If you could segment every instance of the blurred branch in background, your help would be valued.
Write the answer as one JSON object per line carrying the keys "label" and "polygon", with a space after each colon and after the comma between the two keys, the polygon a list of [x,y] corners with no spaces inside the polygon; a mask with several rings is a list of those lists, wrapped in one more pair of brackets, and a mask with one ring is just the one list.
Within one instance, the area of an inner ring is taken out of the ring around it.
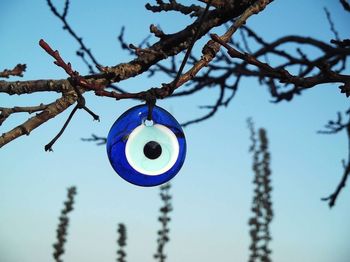
{"label": "blurred branch in background", "polygon": [[14,76],[23,77],[23,73],[26,69],[26,64],[18,64],[12,69],[6,69],[2,71],[0,71],[0,77],[3,78],[9,78],[10,76]]}
{"label": "blurred branch in background", "polygon": [[[161,262],[165,262],[166,258],[164,251],[165,244],[170,241],[169,234],[170,230],[168,226],[171,219],[169,214],[173,209],[171,202],[172,197],[169,192],[172,184],[168,183],[167,184],[160,186],[160,195],[163,205],[160,209],[160,215],[158,219],[161,224],[161,229],[157,232],[158,236],[157,241],[157,250],[153,257]],[[54,249],[53,256],[56,262],[62,262],[61,256],[64,254],[64,245],[67,240],[67,232],[69,224],[69,220],[68,213],[73,211],[74,198],[77,192],[75,187],[73,186],[67,189],[67,199],[64,203],[64,207],[59,218],[59,224],[57,230],[57,242],[53,245]],[[116,262],[126,262],[126,254],[125,250],[127,235],[126,231],[126,227],[123,223],[119,223],[117,231],[118,235],[117,244],[118,244],[117,257]]]}
{"label": "blurred branch in background", "polygon": [[268,148],[268,141],[265,129],[262,128],[258,130],[258,135],[256,133],[252,119],[248,119],[248,127],[251,133],[251,142],[252,144],[249,151],[253,154],[253,170],[255,175],[254,177],[253,184],[255,185],[252,206],[253,217],[249,219],[251,241],[249,262],[255,262],[257,261],[268,262],[272,261],[270,257],[271,252],[272,252],[268,245],[271,239],[269,226],[273,217],[271,194],[272,189],[271,184],[270,155]]}
{"label": "blurred branch in background", "polygon": [[127,240],[126,232],[126,228],[124,224],[120,223],[119,225],[118,223],[118,230],[117,230],[119,237],[117,241],[118,245],[117,255],[117,262],[126,262],[125,256],[126,258],[126,253],[124,249],[126,245],[126,238]]}
{"label": "blurred branch in background", "polygon": [[342,5],[344,9],[345,10],[349,12],[350,12],[350,4],[348,0],[339,0]]}
{"label": "blurred branch in background", "polygon": [[161,200],[163,201],[163,205],[160,209],[161,214],[158,219],[161,224],[162,228],[158,231],[158,235],[157,244],[158,244],[156,254],[155,252],[154,258],[160,262],[165,262],[167,256],[165,255],[164,251],[164,247],[166,243],[170,241],[169,234],[170,230],[168,226],[168,222],[169,223],[171,219],[169,216],[169,214],[173,209],[171,202],[172,197],[169,192],[171,185],[172,184],[168,183],[167,184],[160,186],[160,192]]}
{"label": "blurred branch in background", "polygon": [[101,137],[94,134],[92,134],[90,138],[81,138],[82,141],[87,142],[95,142],[97,146],[98,145],[102,145],[106,144],[107,138],[105,137]]}
{"label": "blurred branch in background", "polygon": [[[345,188],[347,179],[350,174],[350,108],[343,114],[340,112],[337,113],[337,120],[333,121],[329,121],[327,125],[325,125],[325,130],[319,131],[318,132],[318,133],[323,134],[336,134],[342,131],[346,131],[348,142],[348,153],[347,160],[343,159],[342,162],[343,168],[344,170],[343,175],[337,187],[334,192],[327,197],[321,199],[324,201],[328,201],[329,207],[331,208],[334,206],[337,199],[342,189]],[[344,117],[346,117],[346,114],[348,119],[344,121]]]}
{"label": "blurred branch in background", "polygon": [[63,254],[65,250],[64,249],[64,245],[67,239],[67,232],[69,224],[69,220],[68,213],[72,211],[73,211],[74,198],[77,192],[75,187],[73,186],[67,189],[67,201],[64,202],[64,207],[59,218],[59,223],[58,227],[56,231],[57,242],[53,245],[54,249],[53,256],[55,261],[57,262],[61,262],[64,261],[60,258]]}

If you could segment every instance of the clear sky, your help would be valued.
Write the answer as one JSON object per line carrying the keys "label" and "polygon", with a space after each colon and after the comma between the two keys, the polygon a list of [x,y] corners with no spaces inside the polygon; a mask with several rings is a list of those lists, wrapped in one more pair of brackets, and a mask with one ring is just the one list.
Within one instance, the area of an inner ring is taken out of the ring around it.
{"label": "clear sky", "polygon": [[[247,261],[250,241],[247,222],[251,215],[250,208],[253,188],[252,184],[251,157],[248,153],[249,133],[246,127],[246,118],[252,116],[258,126],[264,126],[268,132],[272,157],[273,205],[275,216],[271,225],[273,260],[281,262],[307,261],[312,262],[350,262],[349,240],[350,226],[350,190],[346,187],[333,210],[319,200],[333,191],[342,174],[341,159],[346,156],[346,135],[323,136],[315,134],[328,120],[334,118],[336,111],[344,111],[349,105],[349,100],[339,93],[337,85],[323,85],[306,92],[289,103],[272,104],[266,88],[251,80],[243,83],[237,95],[228,108],[220,110],[215,117],[203,123],[186,128],[188,155],[183,169],[172,181],[172,189],[174,210],[171,223],[171,240],[166,247],[169,262],[185,261]],[[0,262],[29,262],[52,261],[51,257],[58,217],[66,196],[66,188],[75,184],[78,189],[74,211],[71,215],[68,240],[64,261],[115,261],[117,223],[123,222],[127,225],[128,243],[127,250],[128,261],[152,261],[156,248],[156,232],[160,226],[157,219],[160,202],[157,188],[140,188],[127,183],[116,175],[108,162],[105,147],[81,142],[80,137],[88,137],[93,133],[106,136],[110,127],[120,114],[137,103],[133,101],[115,101],[87,94],[87,105],[101,116],[101,123],[93,122],[85,112],[78,112],[64,134],[54,146],[54,153],[46,153],[42,148],[54,137],[68,116],[69,110],[32,132],[30,136],[17,139],[0,149]],[[66,78],[65,74],[37,44],[42,37],[63,55],[82,74],[87,73],[86,67],[75,55],[78,46],[62,29],[62,25],[50,12],[45,1],[18,1],[3,0],[0,4],[0,69],[9,68],[19,63],[27,63],[28,69],[23,79]],[[130,60],[129,55],[121,50],[117,38],[121,26],[126,25],[126,41],[138,44],[148,33],[149,24],[160,24],[166,33],[181,29],[190,20],[178,14],[153,14],[144,9],[145,1],[130,0],[126,2],[110,0],[96,1],[72,0],[68,20],[103,65],[112,65]],[[338,1],[315,0],[301,1],[274,1],[263,13],[250,19],[248,24],[269,41],[286,34],[298,34],[328,41],[332,36],[323,9],[328,6],[342,38],[349,37],[349,15],[343,12]],[[160,101],[159,105],[169,110],[181,123],[205,113],[196,105],[206,105],[217,92],[212,90],[190,98]],[[0,106],[33,105],[58,98],[56,94],[35,94],[23,97],[12,97],[0,94]],[[122,87],[138,90],[143,90],[169,80],[163,74],[149,78],[141,76],[121,83]],[[12,116],[0,129],[1,133],[10,129],[28,116]],[[194,55],[200,55],[199,48],[194,48]]]}

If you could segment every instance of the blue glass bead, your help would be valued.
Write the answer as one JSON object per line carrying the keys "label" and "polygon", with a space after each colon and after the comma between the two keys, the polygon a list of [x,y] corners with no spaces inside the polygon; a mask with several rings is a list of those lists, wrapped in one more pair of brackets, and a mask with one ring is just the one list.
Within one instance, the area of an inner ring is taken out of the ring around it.
{"label": "blue glass bead", "polygon": [[152,111],[152,123],[146,121],[148,113],[148,105],[139,105],[129,109],[120,116],[113,125],[107,137],[107,153],[111,164],[114,170],[125,180],[133,184],[146,187],[159,185],[165,183],[174,177],[180,170],[184,162],[186,154],[186,140],[182,128],[175,118],[168,112],[161,107],[155,106]]}

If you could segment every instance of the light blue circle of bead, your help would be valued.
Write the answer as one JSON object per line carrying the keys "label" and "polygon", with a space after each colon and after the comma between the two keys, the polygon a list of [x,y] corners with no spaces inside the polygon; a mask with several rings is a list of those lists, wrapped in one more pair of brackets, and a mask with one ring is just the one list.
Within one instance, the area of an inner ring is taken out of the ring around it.
{"label": "light blue circle of bead", "polygon": [[[125,150],[127,160],[132,167],[139,172],[148,175],[159,175],[169,170],[176,162],[179,151],[179,145],[176,137],[171,130],[164,126],[159,124],[155,124],[151,126],[148,126],[144,124],[141,124],[133,130],[128,139]],[[154,159],[150,159],[144,155],[144,146],[151,141],[157,142],[161,146],[162,150],[160,156]]]}

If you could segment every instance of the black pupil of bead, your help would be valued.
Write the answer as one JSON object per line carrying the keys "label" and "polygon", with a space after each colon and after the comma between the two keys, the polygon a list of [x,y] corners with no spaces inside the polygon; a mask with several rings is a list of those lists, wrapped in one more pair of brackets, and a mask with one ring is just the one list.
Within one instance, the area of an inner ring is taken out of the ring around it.
{"label": "black pupil of bead", "polygon": [[161,145],[155,141],[149,141],[149,142],[145,144],[143,151],[145,156],[150,159],[156,159],[161,155],[162,151]]}

